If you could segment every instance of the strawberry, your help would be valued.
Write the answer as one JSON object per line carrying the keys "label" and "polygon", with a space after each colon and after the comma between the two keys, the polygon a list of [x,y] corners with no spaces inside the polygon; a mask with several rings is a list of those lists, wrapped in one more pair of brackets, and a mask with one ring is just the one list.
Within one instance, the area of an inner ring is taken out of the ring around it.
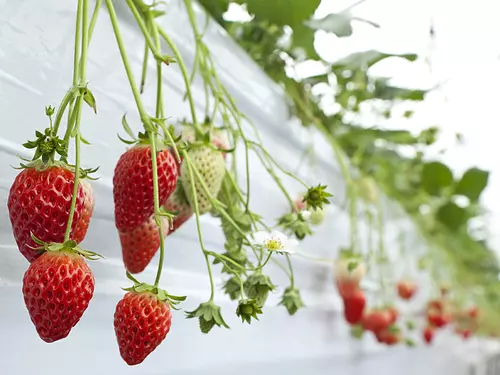
{"label": "strawberry", "polygon": [[473,319],[476,319],[478,317],[479,313],[479,309],[477,307],[473,306],[467,310],[467,312],[468,316]]}
{"label": "strawberry", "polygon": [[[121,232],[125,232],[133,230],[140,226],[149,219],[154,212],[153,178],[151,158],[151,149],[149,145],[140,144],[135,146],[124,153],[120,158],[115,168],[113,180],[113,190],[115,206],[115,221],[117,229]],[[162,149],[157,152],[157,168],[158,174],[159,196],[160,203],[164,203],[175,189],[178,175],[178,170],[175,159],[171,152],[167,149]]]}
{"label": "strawberry", "polygon": [[372,310],[363,316],[361,323],[365,330],[371,331],[375,333],[385,329],[390,326],[392,315],[385,310]]}
{"label": "strawberry", "polygon": [[397,283],[397,290],[399,297],[405,300],[409,300],[413,297],[417,290],[417,286],[416,283],[410,280],[402,280]]}
{"label": "strawberry", "polygon": [[423,336],[424,340],[427,344],[431,344],[433,340],[435,331],[434,332],[434,328],[430,326],[429,326],[424,329]]}
{"label": "strawberry", "polygon": [[393,331],[390,329],[386,328],[375,333],[376,338],[379,343],[383,343],[389,346],[391,346],[395,345],[401,341],[401,336],[398,330],[397,329]]}
{"label": "strawberry", "polygon": [[[227,137],[227,133],[221,129],[213,128],[211,134],[211,143],[216,147],[222,150],[226,150],[230,148],[229,145],[229,141]],[[195,143],[195,132],[193,127],[189,126],[184,128],[181,135],[183,141],[190,143]],[[226,153],[222,152],[223,158],[226,159]]]}
{"label": "strawberry", "polygon": [[[198,146],[187,152],[192,164],[194,174],[196,169],[201,176],[211,196],[216,197],[221,188],[225,172],[225,165],[224,160],[220,152],[213,149],[207,146]],[[181,170],[180,179],[190,206],[194,211],[194,193],[191,184],[191,180],[188,167],[185,159],[181,166]],[[197,197],[198,203],[199,214],[203,214],[209,212],[212,206],[209,197],[205,192],[195,175],[193,175],[194,179],[195,191]]]}
{"label": "strawberry", "polygon": [[[160,246],[160,241],[158,227],[154,218],[154,214],[151,217],[138,227],[130,231],[119,232],[119,236],[122,249],[122,254],[125,266],[128,271],[133,274],[141,272],[145,269],[152,259]],[[168,232],[168,221],[165,217],[161,217],[162,223],[163,235],[166,236]]]}
{"label": "strawberry", "polygon": [[172,212],[176,212],[177,214],[173,221],[168,233],[169,235],[173,233],[193,215],[193,211],[187,200],[182,184],[178,184],[175,191],[171,195],[167,201],[164,205],[165,209]]}
{"label": "strawberry", "polygon": [[[38,246],[31,237],[31,233],[44,242],[63,242],[70,209],[74,183],[74,173],[62,164],[47,166],[41,163],[33,163],[17,175],[10,190],[8,201],[8,208],[14,236],[20,251],[30,263],[42,254],[31,248]],[[78,243],[82,241],[87,231],[94,201],[88,183],[83,182],[79,184],[70,238]]]}
{"label": "strawberry", "polygon": [[392,306],[386,309],[386,311],[389,317],[389,325],[392,325],[396,323],[399,317],[399,312],[396,307]]}
{"label": "strawberry", "polygon": [[73,238],[77,243],[81,242],[84,238],[86,234],[90,221],[90,219],[93,213],[94,205],[94,196],[92,186],[87,180],[79,180],[82,187],[84,200],[83,212],[79,219],[76,223],[76,227],[74,229],[74,233]]}
{"label": "strawberry", "polygon": [[343,299],[345,299],[349,298],[355,294],[359,289],[359,287],[357,283],[353,282],[343,282],[337,281],[336,284],[339,294]]}
{"label": "strawberry", "polygon": [[347,322],[352,325],[360,322],[363,316],[364,309],[366,304],[366,300],[364,294],[361,290],[357,290],[353,295],[348,298],[344,299],[344,316]]}
{"label": "strawberry", "polygon": [[336,261],[334,265],[334,272],[336,285],[340,295],[345,299],[354,294],[358,289],[360,281],[364,276],[366,272],[366,268],[363,262],[351,259],[347,259],[341,258]]}
{"label": "strawberry", "polygon": [[31,319],[35,326],[40,338],[46,342],[50,343],[67,337],[71,330],[78,322],[87,308],[94,291],[94,278],[85,260],[78,254],[67,251],[60,251],[56,252],[48,251],[33,261],[23,277],[23,295]]}
{"label": "strawberry", "polygon": [[169,302],[160,300],[157,295],[149,292],[141,292],[129,291],[117,304],[114,316],[114,326],[120,352],[122,357],[128,365],[136,365],[141,363],[165,338],[171,327],[171,314]]}

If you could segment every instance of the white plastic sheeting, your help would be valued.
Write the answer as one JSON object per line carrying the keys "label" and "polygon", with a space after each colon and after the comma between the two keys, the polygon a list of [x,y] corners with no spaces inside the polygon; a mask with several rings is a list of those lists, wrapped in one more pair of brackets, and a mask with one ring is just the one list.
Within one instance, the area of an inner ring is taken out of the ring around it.
{"label": "white plastic sheeting", "polygon": [[[16,249],[6,208],[7,193],[17,171],[9,167],[18,163],[17,155],[28,156],[20,145],[33,137],[35,127],[42,130],[48,123],[43,111],[46,105],[57,105],[70,85],[72,74],[72,49],[76,1],[46,0],[42,2],[23,0],[0,0],[0,202],[0,373],[11,375],[31,373],[48,374],[205,374],[220,373],[361,374],[375,373],[394,374],[467,374],[468,362],[482,359],[486,349],[483,343],[473,342],[463,346],[457,339],[442,335],[433,349],[422,348],[411,350],[404,348],[386,350],[369,338],[360,343],[349,339],[347,326],[342,322],[339,299],[334,291],[330,266],[295,258],[296,278],[308,308],[290,318],[284,308],[276,308],[281,290],[272,295],[262,318],[251,327],[242,324],[233,314],[236,305],[219,293],[217,299],[232,330],[215,329],[208,335],[201,335],[195,320],[185,320],[182,311],[174,312],[172,329],[164,343],[138,368],[130,368],[120,359],[112,325],[114,308],[128,282],[125,278],[118,238],[113,220],[112,177],[114,165],[125,148],[115,135],[121,131],[120,119],[124,112],[137,130],[139,122],[106,11],[102,11],[91,45],[88,72],[89,85],[97,99],[98,115],[85,108],[82,126],[83,135],[93,144],[82,151],[84,167],[99,166],[99,180],[93,183],[96,194],[96,207],[84,247],[102,253],[107,259],[90,263],[96,278],[96,293],[85,315],[67,339],[50,345],[39,340],[29,318],[21,295],[21,281],[28,264]],[[290,119],[282,93],[231,39],[218,26],[210,25],[205,37],[216,61],[222,79],[236,99],[242,111],[250,117],[260,130],[266,146],[286,168],[295,169],[305,145],[306,131]],[[208,297],[208,282],[196,235],[196,224],[191,220],[166,241],[166,265],[162,285],[173,294],[190,296],[183,306],[188,311]],[[338,247],[348,245],[348,217],[339,207],[343,202],[344,186],[329,147],[319,135],[313,134],[320,161],[317,176],[335,195],[335,207],[329,210],[327,220],[314,237],[300,245],[304,251],[318,257],[333,258]],[[253,209],[268,219],[275,219],[287,209],[287,204],[256,159],[251,159]],[[186,16],[178,0],[169,3],[169,13],[160,21],[174,40],[190,66],[193,57],[194,44]],[[173,65],[164,74],[166,114],[174,121],[189,116],[188,105],[182,100],[184,86],[177,66]],[[116,5],[129,55],[138,77],[143,53],[142,39],[123,3],[117,1]],[[216,219],[206,216],[202,220],[206,244],[215,251],[222,248],[223,238]],[[394,228],[411,227],[397,207],[386,201],[387,210],[393,216],[387,227],[389,245],[395,248],[397,232]],[[149,110],[154,110],[154,79],[149,79],[144,98]],[[193,87],[197,108],[202,117],[204,100],[200,82],[196,81]],[[284,286],[288,285],[279,269],[270,269],[271,279]],[[154,280],[154,265],[140,275],[143,280]],[[416,235],[408,240],[416,250],[423,245]],[[300,187],[290,182],[291,190],[300,193]],[[204,15],[199,11],[200,22],[204,22]],[[305,174],[311,183],[319,182]],[[149,78],[154,76],[152,64]]]}

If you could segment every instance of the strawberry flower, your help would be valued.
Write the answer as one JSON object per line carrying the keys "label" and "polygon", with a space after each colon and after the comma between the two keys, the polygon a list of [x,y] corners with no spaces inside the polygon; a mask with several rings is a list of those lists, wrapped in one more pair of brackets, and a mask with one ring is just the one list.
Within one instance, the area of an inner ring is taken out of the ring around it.
{"label": "strawberry flower", "polygon": [[284,234],[278,231],[266,232],[268,231],[259,231],[254,234],[253,237],[257,246],[260,246],[269,251],[274,252],[286,253],[291,254],[295,253],[295,248],[299,243],[294,239],[289,238]]}

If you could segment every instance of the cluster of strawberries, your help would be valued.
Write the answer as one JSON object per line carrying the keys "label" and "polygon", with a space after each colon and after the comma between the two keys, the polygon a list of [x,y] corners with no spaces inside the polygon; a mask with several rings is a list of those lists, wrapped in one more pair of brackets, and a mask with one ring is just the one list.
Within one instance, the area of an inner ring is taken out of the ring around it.
{"label": "cluster of strawberries", "polygon": [[[24,275],[23,292],[26,305],[39,336],[46,342],[53,342],[65,338],[82,317],[93,296],[95,280],[84,258],[95,259],[100,255],[78,247],[86,235],[94,207],[94,198],[91,186],[81,171],[75,200],[70,233],[66,233],[72,204],[75,178],[74,168],[63,162],[36,160],[23,168],[14,181],[9,194],[8,207],[14,236],[20,251],[31,264]],[[128,272],[133,274],[143,272],[161,245],[158,224],[162,222],[163,238],[172,233],[193,215],[196,199],[199,215],[211,210],[210,197],[218,195],[225,172],[225,156],[217,147],[228,149],[220,133],[212,137],[214,147],[194,142],[194,133],[188,129],[183,134],[183,141],[194,143],[187,152],[190,160],[190,168],[183,159],[177,161],[171,148],[160,145],[156,151],[156,171],[159,202],[165,216],[155,211],[152,154],[152,146],[144,139],[123,154],[116,165],[113,181],[114,186],[115,220],[121,244],[124,264]],[[171,327],[170,303],[176,299],[155,286],[137,282],[116,306],[114,325],[121,356],[130,365],[140,364],[164,339]],[[193,170],[198,174],[199,179],[193,180]],[[167,219],[167,215],[175,215],[170,223]],[[199,180],[203,181],[204,187],[200,186]]]}
{"label": "cluster of strawberries", "polygon": [[8,208],[14,236],[20,251],[31,264],[25,274],[23,281],[23,295],[30,316],[40,337],[47,342],[53,342],[65,338],[80,319],[88,306],[94,291],[94,277],[83,256],[91,254],[78,248],[78,244],[85,238],[94,206],[94,199],[91,185],[85,180],[81,180],[78,185],[76,201],[70,235],[70,241],[64,241],[73,194],[74,180],[74,171],[63,163],[52,163],[48,165],[39,161],[35,161],[22,170],[15,179],[8,198]]}
{"label": "cluster of strawberries", "polygon": [[[344,305],[344,317],[347,323],[352,326],[352,335],[359,338],[364,332],[368,331],[373,333],[378,342],[391,346],[404,341],[408,345],[413,345],[413,340],[403,338],[401,330],[398,326],[399,312],[395,306],[388,306],[367,310],[365,294],[360,288],[360,282],[366,271],[364,263],[346,259],[339,259],[335,265],[335,283]],[[431,344],[437,330],[445,327],[454,322],[455,332],[463,338],[468,339],[472,333],[477,331],[479,311],[476,306],[463,309],[456,308],[447,297],[448,290],[444,286],[441,290],[441,297],[427,302],[425,313],[426,324],[422,333],[424,343]],[[400,280],[396,285],[396,290],[399,297],[407,301],[412,299],[418,290],[416,283],[410,280]],[[406,324],[411,330],[415,324],[410,321]]]}

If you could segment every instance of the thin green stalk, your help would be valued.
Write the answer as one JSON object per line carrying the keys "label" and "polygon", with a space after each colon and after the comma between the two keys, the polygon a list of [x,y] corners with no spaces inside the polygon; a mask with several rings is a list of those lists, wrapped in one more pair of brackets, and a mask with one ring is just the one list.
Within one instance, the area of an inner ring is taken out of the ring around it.
{"label": "thin green stalk", "polygon": [[141,95],[144,91],[144,87],[146,82],[147,70],[148,61],[149,55],[149,47],[147,43],[145,43],[142,68],[141,73],[140,91]]}
{"label": "thin green stalk", "polygon": [[291,275],[289,271],[276,259],[275,258],[271,258],[271,262],[272,261],[291,279]]}
{"label": "thin green stalk", "polygon": [[60,124],[62,120],[62,117],[68,106],[75,97],[77,94],[79,90],[77,87],[73,86],[64,96],[58,109],[56,115],[54,122],[53,130],[52,134],[57,135]]}
{"label": "thin green stalk", "polygon": [[271,258],[273,253],[270,250],[268,256],[266,259],[262,264],[258,266],[256,270],[260,270],[265,267]]}
{"label": "thin green stalk", "polygon": [[162,62],[166,62],[164,58],[161,54],[151,37],[142,17],[132,0],[126,0],[127,3],[136,21],[144,36],[145,40],[156,60]]}
{"label": "thin green stalk", "polygon": [[[164,113],[163,105],[162,84],[163,83],[162,78],[162,63],[157,61],[157,87],[156,110],[156,118],[162,118]],[[161,42],[157,26],[151,13],[148,13],[148,17],[147,22],[152,31],[153,36],[156,47],[161,53]]]}
{"label": "thin green stalk", "polygon": [[[204,246],[202,234],[201,229],[201,225],[199,217],[199,212],[197,195],[192,165],[189,162],[187,163],[189,175],[191,182],[191,187],[193,196],[194,210],[196,218],[197,226],[198,236],[203,254],[205,258],[206,263],[209,275],[211,289],[211,293],[209,301],[213,301],[215,289],[214,284],[211,266],[210,262],[208,258],[208,254]],[[183,155],[186,157],[186,154]]]}
{"label": "thin green stalk", "polygon": [[198,125],[195,108],[194,101],[191,90],[191,83],[189,79],[189,75],[186,66],[180,53],[176,46],[171,39],[165,32],[161,27],[158,30],[160,34],[164,39],[171,49],[181,70],[182,75],[186,86],[186,91],[188,98],[193,124],[196,132],[201,136],[202,132]]}
{"label": "thin green stalk", "polygon": [[[82,113],[82,106],[84,98],[82,94],[78,98],[74,109],[77,114],[75,125],[76,130],[77,130],[75,138],[75,172],[73,191],[70,209],[64,240],[69,241],[70,237],[78,193],[80,174],[80,134],[79,129]],[[89,35],[88,22],[88,10],[89,12],[88,0],[83,0],[82,9],[82,29],[81,52],[81,63],[79,69],[79,81],[81,85],[86,79],[86,66],[88,47],[88,39]]]}
{"label": "thin green stalk", "polygon": [[102,0],[97,0],[96,3],[92,17],[90,23],[88,36],[89,44],[92,37],[101,7],[102,7]]}
{"label": "thin green stalk", "polygon": [[290,273],[290,280],[291,286],[293,289],[294,285],[294,276],[293,267],[290,259],[290,255],[289,254],[285,254],[286,258]]}
{"label": "thin green stalk", "polygon": [[161,277],[163,267],[164,259],[164,247],[163,226],[163,222],[162,218],[157,215],[160,211],[159,197],[158,176],[157,163],[156,140],[156,136],[153,132],[149,132],[149,138],[151,150],[152,169],[153,177],[153,191],[154,205],[155,219],[158,227],[158,231],[160,240],[160,257],[156,276],[154,285],[158,287]]}
{"label": "thin green stalk", "polygon": [[125,45],[122,38],[119,28],[118,19],[113,5],[112,0],[106,0],[106,3],[112,25],[119,49],[120,53],[127,76],[142,122],[146,125],[151,125],[151,122],[143,105],[140,97],[140,93],[136,85],[134,78],[132,69],[125,49]]}

